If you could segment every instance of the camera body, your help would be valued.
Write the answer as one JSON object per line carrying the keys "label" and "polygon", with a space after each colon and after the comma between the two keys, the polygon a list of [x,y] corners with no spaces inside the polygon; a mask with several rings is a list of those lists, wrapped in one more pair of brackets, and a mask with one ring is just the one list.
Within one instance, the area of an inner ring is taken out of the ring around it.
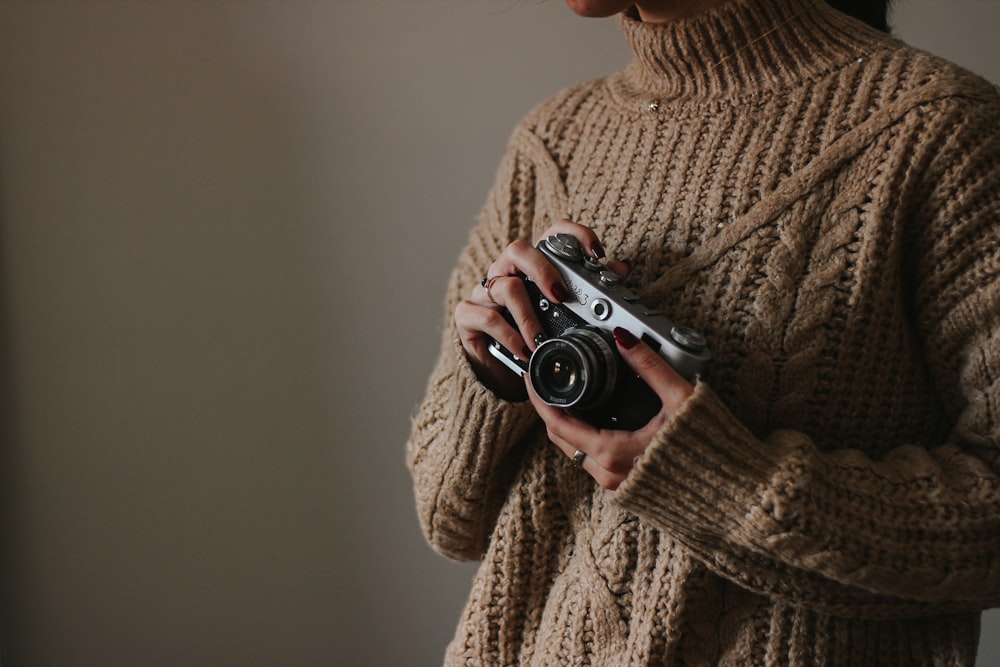
{"label": "camera body", "polygon": [[621,359],[612,332],[620,326],[638,337],[655,350],[681,375],[691,381],[706,371],[711,356],[704,337],[693,329],[676,325],[667,317],[642,305],[635,294],[620,284],[620,277],[594,258],[584,257],[579,241],[571,235],[559,233],[541,241],[537,247],[560,272],[573,298],[561,304],[550,302],[530,279],[525,278],[525,285],[547,339],[539,345],[526,362],[495,341],[490,345],[490,353],[514,372],[522,375],[528,373],[533,387],[542,400],[600,428],[635,430],[646,424],[661,408],[661,402],[655,392]]}

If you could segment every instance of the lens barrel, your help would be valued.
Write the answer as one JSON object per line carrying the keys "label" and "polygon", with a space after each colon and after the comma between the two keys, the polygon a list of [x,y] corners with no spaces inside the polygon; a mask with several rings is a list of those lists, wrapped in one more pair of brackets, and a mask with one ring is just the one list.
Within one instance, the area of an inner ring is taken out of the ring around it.
{"label": "lens barrel", "polygon": [[560,337],[547,340],[535,350],[530,360],[528,372],[535,391],[546,404],[564,408],[574,407],[583,409],[598,407],[613,395],[618,379],[618,361],[613,342],[593,328],[577,327],[565,331]]}

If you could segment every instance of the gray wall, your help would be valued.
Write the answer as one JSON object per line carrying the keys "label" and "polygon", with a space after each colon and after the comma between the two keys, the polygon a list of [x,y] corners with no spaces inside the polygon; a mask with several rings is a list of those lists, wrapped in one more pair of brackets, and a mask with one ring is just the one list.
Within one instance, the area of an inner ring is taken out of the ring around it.
{"label": "gray wall", "polygon": [[[1,490],[5,573],[4,664],[11,666],[406,666],[437,665],[468,588],[472,567],[445,562],[424,546],[416,524],[402,448],[437,347],[442,291],[451,263],[478,211],[512,125],[534,103],[560,86],[616,69],[628,56],[615,22],[578,20],[557,0],[262,0],[248,1],[2,0],[0,4],[0,244],[3,386]],[[902,0],[895,22],[903,36],[1000,82],[997,2]],[[1000,663],[991,612],[982,665]]]}

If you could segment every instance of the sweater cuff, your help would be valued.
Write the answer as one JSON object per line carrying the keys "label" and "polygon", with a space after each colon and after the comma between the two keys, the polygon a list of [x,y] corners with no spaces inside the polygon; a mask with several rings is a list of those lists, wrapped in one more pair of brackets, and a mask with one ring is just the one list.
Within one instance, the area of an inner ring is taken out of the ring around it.
{"label": "sweater cuff", "polygon": [[457,560],[478,558],[486,550],[486,542],[502,500],[510,470],[503,461],[513,445],[522,439],[538,418],[530,403],[510,403],[499,398],[479,381],[460,344],[445,346],[433,375],[425,400],[416,416],[413,432],[408,447],[408,463],[414,478],[416,499],[422,526],[429,541],[441,553]]}
{"label": "sweater cuff", "polygon": [[451,421],[459,443],[464,443],[466,450],[465,464],[467,473],[473,471],[478,475],[486,475],[538,417],[529,401],[513,402],[501,398],[479,380],[460,342],[456,341],[453,350],[450,381],[458,393],[458,399],[450,403],[454,411]]}
{"label": "sweater cuff", "polygon": [[761,503],[761,494],[776,465],[773,452],[732,415],[706,383],[699,382],[692,394],[655,437],[628,477],[616,492],[616,500],[624,508],[677,535],[688,535],[695,539],[714,541],[720,532],[740,531],[740,520]]}

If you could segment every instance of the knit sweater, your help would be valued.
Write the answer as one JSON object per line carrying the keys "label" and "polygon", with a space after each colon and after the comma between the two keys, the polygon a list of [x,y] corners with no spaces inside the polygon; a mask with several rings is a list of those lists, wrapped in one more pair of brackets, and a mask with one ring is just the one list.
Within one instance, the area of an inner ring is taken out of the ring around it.
{"label": "knit sweater", "polygon": [[[447,658],[447,665],[791,665],[862,666],[973,665],[981,610],[1000,603],[1000,98],[987,82],[810,0],[732,0],[708,12],[664,25],[645,24],[627,13],[619,19],[635,60],[619,73],[561,91],[533,110],[515,129],[489,198],[450,279],[443,349],[413,423],[407,450],[421,526],[433,547],[452,559],[482,559]],[[614,493],[601,488],[553,445],[529,403],[504,402],[478,381],[457,338],[451,315],[511,240],[533,239],[561,216],[592,227],[611,255],[632,265],[627,282],[646,304],[705,334],[713,353],[712,367]]]}

